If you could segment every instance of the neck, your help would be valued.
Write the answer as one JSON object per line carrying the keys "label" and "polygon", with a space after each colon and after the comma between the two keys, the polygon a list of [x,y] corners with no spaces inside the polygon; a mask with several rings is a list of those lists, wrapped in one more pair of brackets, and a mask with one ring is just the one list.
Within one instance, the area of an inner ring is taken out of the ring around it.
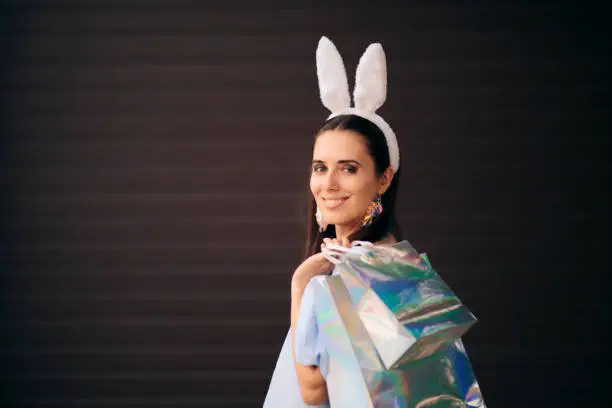
{"label": "neck", "polygon": [[[336,238],[340,243],[346,237],[351,234],[359,228],[357,224],[355,225],[335,225]],[[398,242],[396,241],[392,234],[388,234],[379,241],[373,244],[380,245],[392,245]]]}
{"label": "neck", "polygon": [[355,224],[351,224],[341,225],[336,224],[335,227],[336,238],[340,243],[346,237],[359,229],[359,225],[360,224],[356,223]]}

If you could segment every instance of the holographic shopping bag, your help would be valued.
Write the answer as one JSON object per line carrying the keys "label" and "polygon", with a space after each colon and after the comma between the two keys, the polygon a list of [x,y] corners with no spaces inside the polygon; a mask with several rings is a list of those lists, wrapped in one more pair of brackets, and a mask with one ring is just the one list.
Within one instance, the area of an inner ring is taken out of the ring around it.
{"label": "holographic shopping bag", "polygon": [[324,251],[326,256],[336,264],[334,275],[326,279],[321,291],[317,316],[320,337],[326,351],[321,368],[326,378],[331,407],[485,407],[479,387],[460,338],[475,322],[475,318],[459,300],[432,268],[426,256],[419,254],[404,240],[392,247],[366,245],[345,249],[331,245]]}

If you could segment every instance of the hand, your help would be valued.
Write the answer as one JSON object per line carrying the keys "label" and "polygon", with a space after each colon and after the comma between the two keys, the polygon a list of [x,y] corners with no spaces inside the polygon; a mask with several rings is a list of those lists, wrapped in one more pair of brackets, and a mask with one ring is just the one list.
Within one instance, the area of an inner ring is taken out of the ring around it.
{"label": "hand", "polygon": [[344,237],[341,244],[338,240],[339,239],[333,238],[324,238],[322,243],[321,245],[321,249],[325,248],[327,245],[332,244],[338,245],[349,248],[351,247],[351,244],[347,237]]}
{"label": "hand", "polygon": [[340,240],[337,238],[324,238],[321,246],[322,250],[326,245],[332,244],[336,244],[345,247],[349,248],[351,247],[351,243],[348,237],[350,237],[354,234],[359,231],[361,227],[354,227],[354,228],[345,233],[344,234]]}

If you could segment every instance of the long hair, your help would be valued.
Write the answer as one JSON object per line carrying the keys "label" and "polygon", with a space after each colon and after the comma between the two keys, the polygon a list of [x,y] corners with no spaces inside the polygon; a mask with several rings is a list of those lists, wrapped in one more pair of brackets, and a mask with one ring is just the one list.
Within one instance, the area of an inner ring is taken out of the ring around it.
{"label": "long hair", "polygon": [[[345,130],[352,131],[362,136],[366,143],[368,151],[374,162],[376,174],[380,177],[390,165],[389,153],[385,137],[381,130],[374,124],[367,119],[354,115],[339,115],[325,122],[316,134],[315,139],[324,132],[330,130]],[[375,242],[390,234],[398,241],[402,239],[400,230],[395,213],[396,199],[400,176],[400,170],[393,177],[391,184],[381,198],[383,211],[368,227],[362,228],[349,237],[349,241],[360,240]],[[336,234],[334,225],[328,225],[327,229],[321,233],[315,218],[316,204],[314,197],[309,193],[310,198],[308,209],[308,223],[305,253],[305,258],[320,252],[320,247],[324,238],[333,238]]]}

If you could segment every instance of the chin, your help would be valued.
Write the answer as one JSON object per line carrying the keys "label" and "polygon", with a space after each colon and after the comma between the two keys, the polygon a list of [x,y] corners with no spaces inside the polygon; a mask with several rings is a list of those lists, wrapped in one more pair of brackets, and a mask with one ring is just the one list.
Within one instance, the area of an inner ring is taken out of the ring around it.
{"label": "chin", "polygon": [[331,225],[343,225],[352,224],[354,220],[349,217],[330,217],[328,220],[326,217],[326,222]]}

